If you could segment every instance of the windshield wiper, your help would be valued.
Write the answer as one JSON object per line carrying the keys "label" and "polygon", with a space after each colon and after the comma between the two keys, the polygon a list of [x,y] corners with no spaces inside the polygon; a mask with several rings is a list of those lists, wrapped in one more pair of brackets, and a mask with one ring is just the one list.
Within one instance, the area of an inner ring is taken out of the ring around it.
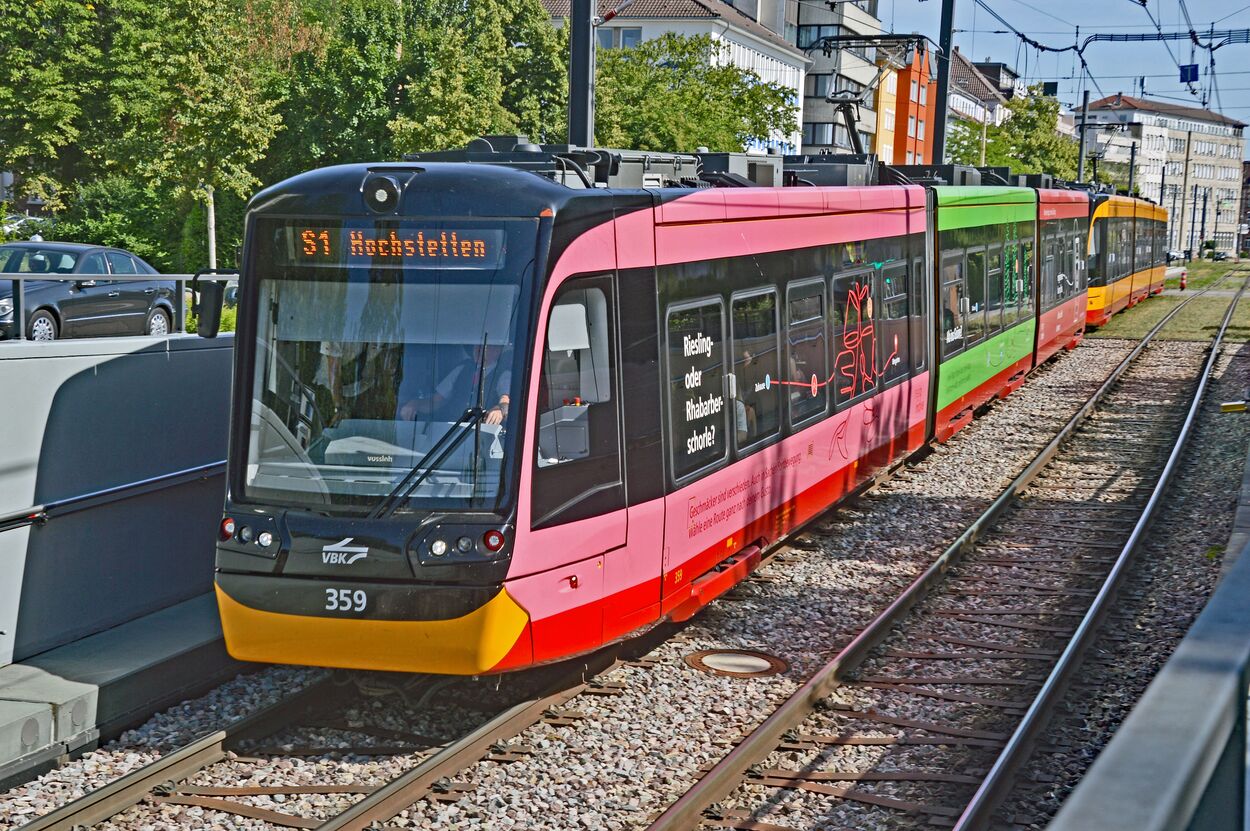
{"label": "windshield wiper", "polygon": [[452,425],[384,498],[378,502],[368,515],[368,519],[382,519],[387,517],[436,469],[460,444],[470,431],[480,423],[486,412],[479,407],[473,407],[466,410],[462,416]]}

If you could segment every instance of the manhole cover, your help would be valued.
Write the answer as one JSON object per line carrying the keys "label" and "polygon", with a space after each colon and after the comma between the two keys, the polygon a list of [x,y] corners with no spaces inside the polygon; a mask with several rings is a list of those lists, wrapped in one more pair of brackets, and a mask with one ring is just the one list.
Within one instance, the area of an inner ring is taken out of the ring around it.
{"label": "manhole cover", "polygon": [[691,666],[699,670],[713,674],[740,678],[759,677],[780,674],[788,669],[788,663],[778,657],[762,652],[747,650],[702,650],[685,656],[685,661]]}

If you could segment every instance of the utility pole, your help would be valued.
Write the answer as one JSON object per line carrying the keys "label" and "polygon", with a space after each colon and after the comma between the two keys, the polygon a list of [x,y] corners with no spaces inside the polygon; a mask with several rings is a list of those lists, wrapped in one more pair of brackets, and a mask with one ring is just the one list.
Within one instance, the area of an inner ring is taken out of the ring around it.
{"label": "utility pole", "polygon": [[1163,206],[1166,194],[1166,182],[1167,166],[1166,155],[1161,164],[1161,171],[1160,190],[1158,202],[1159,206]]}
{"label": "utility pole", "polygon": [[[1177,213],[1177,199],[1178,195],[1182,189],[1174,184],[1172,187],[1172,207],[1169,213],[1169,221],[1172,225],[1172,229],[1169,233],[1169,248],[1175,249],[1179,247],[1180,241],[1180,230],[1183,223],[1183,216]],[[1183,211],[1183,203],[1180,211]]]}
{"label": "utility pole", "polygon": [[1205,235],[1205,226],[1207,214],[1207,205],[1210,192],[1210,187],[1203,189],[1203,201],[1200,236],[1200,246],[1205,245],[1206,238]]}
{"label": "utility pole", "polygon": [[[1183,172],[1183,179],[1181,187],[1181,203],[1177,233],[1178,243],[1184,240],[1184,214],[1186,207],[1185,200],[1189,193],[1190,165],[1192,142],[1192,130],[1187,132],[1185,147],[1185,158]],[[1192,250],[1192,219],[1190,226],[1190,247]],[[1194,193],[1196,194],[1196,187]]]}
{"label": "utility pole", "polygon": [[1081,118],[1078,127],[1078,164],[1077,183],[1084,182],[1085,166],[1086,136],[1086,129],[1090,92],[1088,88],[1084,90],[1081,112]]}
{"label": "utility pole", "polygon": [[1197,215],[1198,185],[1195,183],[1193,187],[1190,222],[1189,227],[1189,259],[1193,260],[1193,255],[1195,251],[1194,236],[1197,229]]}
{"label": "utility pole", "polygon": [[951,67],[953,56],[953,35],[955,0],[942,0],[941,23],[939,38],[939,45],[941,53],[938,57],[938,69],[932,158],[935,165],[944,164],[948,114]]}
{"label": "utility pole", "polygon": [[210,269],[217,269],[216,235],[215,193],[212,184],[206,184],[202,186],[206,196],[206,210],[208,245],[208,261]]}
{"label": "utility pole", "polygon": [[1135,167],[1137,148],[1137,141],[1132,141],[1130,149],[1130,156],[1128,178],[1128,195],[1132,196],[1135,178]]}
{"label": "utility pole", "polygon": [[576,146],[591,147],[594,142],[594,27],[593,23],[594,0],[572,0],[570,11],[570,54],[569,77],[569,143]]}
{"label": "utility pole", "polygon": [[1212,238],[1216,244],[1216,250],[1218,250],[1219,243],[1218,240],[1218,228],[1221,210],[1221,200],[1217,199],[1215,201],[1215,207],[1214,224],[1212,234]]}

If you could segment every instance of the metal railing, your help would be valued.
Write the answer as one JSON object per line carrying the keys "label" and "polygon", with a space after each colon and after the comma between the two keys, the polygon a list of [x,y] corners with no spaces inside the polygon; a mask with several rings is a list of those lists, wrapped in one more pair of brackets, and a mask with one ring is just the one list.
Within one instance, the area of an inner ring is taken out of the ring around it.
{"label": "metal railing", "polygon": [[226,282],[239,279],[235,272],[209,273],[202,271],[192,274],[81,274],[10,272],[0,272],[0,284],[9,280],[13,287],[13,340],[26,340],[27,318],[26,283],[53,281],[96,284],[105,282],[116,283],[173,282],[177,285],[172,299],[174,312],[171,324],[171,333],[184,333],[187,313],[187,290],[194,292],[198,281]]}
{"label": "metal railing", "polygon": [[35,505],[19,510],[0,514],[0,532],[28,525],[43,524],[53,518],[128,499],[158,490],[223,475],[226,468],[226,460],[220,460],[111,487]]}

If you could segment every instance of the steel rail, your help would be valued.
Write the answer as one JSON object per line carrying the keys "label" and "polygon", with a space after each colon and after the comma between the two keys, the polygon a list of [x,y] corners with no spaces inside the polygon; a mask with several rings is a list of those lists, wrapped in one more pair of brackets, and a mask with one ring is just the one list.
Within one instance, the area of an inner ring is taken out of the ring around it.
{"label": "steel rail", "polygon": [[787,731],[801,722],[841,683],[841,677],[860,663],[888,634],[891,628],[984,536],[1022,491],[1057,454],[1060,447],[1089,417],[1159,332],[1188,304],[1225,282],[1226,277],[1190,296],[1170,311],[1148,332],[1083,405],[985,511],[949,547],[845,647],[828,662],[647,827],[649,831],[688,831],[701,825],[705,808],[727,796],[742,782],[747,770],[770,754]]}
{"label": "steel rail", "polygon": [[221,730],[205,735],[162,757],[20,827],[19,831],[72,831],[104,821],[141,802],[163,783],[184,780],[199,771],[226,758],[229,748],[241,741],[259,735],[273,733],[285,726],[309,703],[325,692],[330,682],[325,678],[280,701],[274,703],[236,721]]}
{"label": "steel rail", "polygon": [[1187,413],[1174,445],[1148,501],[1098,593],[1028,709],[995,761],[988,774],[955,824],[954,831],[970,831],[986,828],[999,804],[1009,793],[1013,784],[1011,776],[1032,750],[1032,743],[1044,728],[1051,713],[1060,700],[1085,651],[1092,642],[1149,527],[1155,518],[1160,503],[1183,453],[1199,413],[1210,377],[1220,353],[1220,347],[1233,315],[1250,282],[1249,276],[1231,301],[1213,341]]}
{"label": "steel rail", "polygon": [[[498,742],[511,738],[538,722],[547,710],[561,705],[581,694],[590,684],[582,683],[572,687],[557,688],[553,691],[521,702],[502,712],[347,809],[318,826],[319,831],[362,831],[375,823],[389,820],[421,799],[438,780],[457,773],[477,762]],[[615,666],[614,661],[600,672]]]}

